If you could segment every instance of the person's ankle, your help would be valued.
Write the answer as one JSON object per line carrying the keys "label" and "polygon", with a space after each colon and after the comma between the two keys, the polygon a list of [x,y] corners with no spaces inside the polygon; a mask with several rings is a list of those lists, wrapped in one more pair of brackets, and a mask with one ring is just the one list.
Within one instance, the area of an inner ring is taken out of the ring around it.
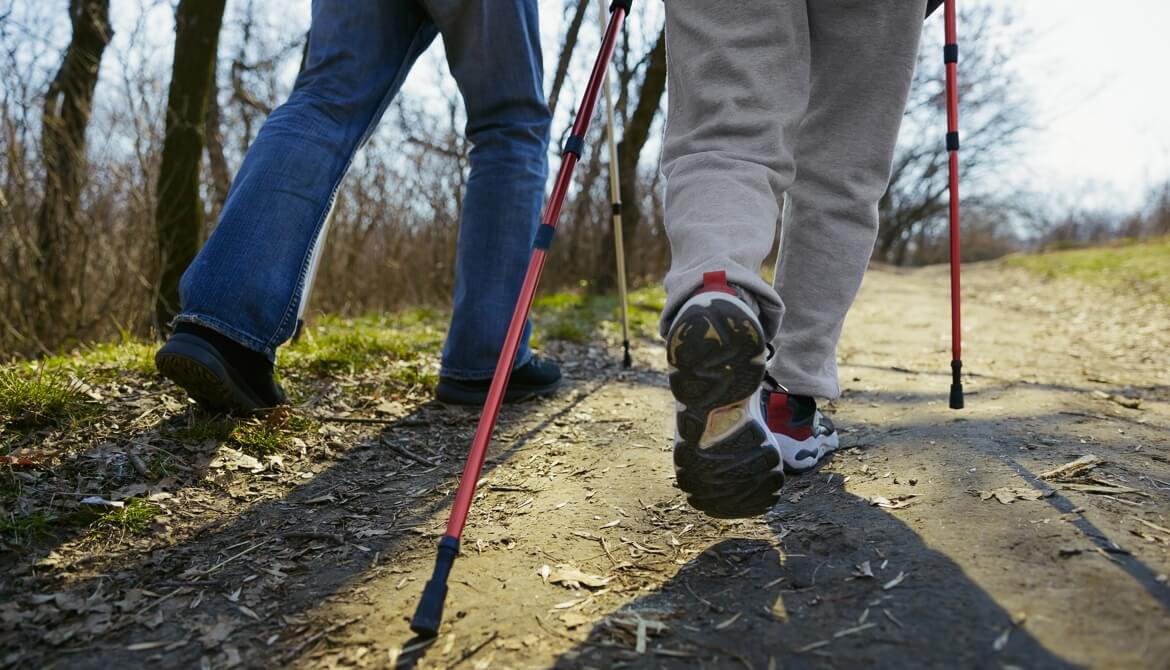
{"label": "person's ankle", "polygon": [[249,380],[269,378],[273,375],[273,365],[264,354],[250,349],[213,329],[196,323],[182,322],[175,326],[174,334],[190,334],[205,340],[213,345],[228,362]]}

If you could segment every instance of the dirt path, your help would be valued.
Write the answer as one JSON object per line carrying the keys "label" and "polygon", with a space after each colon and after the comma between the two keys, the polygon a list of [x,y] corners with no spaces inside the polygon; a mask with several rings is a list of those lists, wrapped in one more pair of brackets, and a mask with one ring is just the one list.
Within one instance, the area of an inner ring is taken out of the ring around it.
{"label": "dirt path", "polygon": [[[1043,283],[997,264],[974,267],[966,274],[967,410],[947,410],[949,346],[945,270],[872,271],[846,328],[841,349],[844,396],[833,408],[847,447],[817,473],[790,479],[782,505],[764,519],[725,524],[690,511],[671,479],[671,398],[665,389],[660,346],[641,343],[634,372],[620,372],[602,347],[553,346],[574,383],[554,400],[507,409],[455,566],[442,634],[430,647],[413,644],[406,625],[433,558],[476,413],[432,404],[397,405],[390,427],[331,423],[302,452],[260,468],[223,468],[206,456],[207,479],[167,502],[172,525],[133,551],[112,546],[104,557],[78,538],[39,552],[34,564],[10,561],[0,592],[0,667],[412,667],[425,668],[796,667],[1170,667],[1170,308],[1065,282]],[[1074,477],[1039,480],[1036,475],[1091,453],[1103,462]]]}

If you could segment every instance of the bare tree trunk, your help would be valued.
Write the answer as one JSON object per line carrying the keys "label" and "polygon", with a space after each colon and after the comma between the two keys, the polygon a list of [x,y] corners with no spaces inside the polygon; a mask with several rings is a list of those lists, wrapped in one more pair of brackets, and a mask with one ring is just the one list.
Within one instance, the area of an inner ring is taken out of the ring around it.
{"label": "bare tree trunk", "polygon": [[[651,127],[659,109],[666,86],[666,51],[665,34],[663,29],[649,55],[644,75],[640,88],[637,105],[624,128],[622,139],[618,146],[618,159],[621,181],[620,187],[623,217],[623,243],[626,249],[632,249],[634,238],[642,217],[642,206],[637,169],[641,154],[649,138]],[[596,271],[598,290],[607,290],[615,284],[614,269],[614,241],[611,227],[601,241],[603,245],[597,257],[603,259]]]}
{"label": "bare tree trunk", "polygon": [[222,22],[225,0],[181,0],[176,11],[176,37],[173,71],[168,97],[166,129],[159,177],[156,221],[159,249],[160,284],[156,302],[156,318],[160,331],[177,312],[179,305],[179,281],[182,273],[194,258],[202,241],[204,215],[199,194],[199,170],[202,153],[209,95],[214,77],[218,36]]}
{"label": "bare tree trunk", "polygon": [[552,86],[549,96],[548,103],[551,113],[555,114],[557,104],[567,73],[587,8],[591,4],[591,0],[578,0],[577,8],[567,29],[555,72]]}
{"label": "bare tree trunk", "polygon": [[70,258],[70,242],[76,229],[86,150],[86,132],[103,53],[112,36],[108,0],[70,0],[69,9],[73,33],[61,66],[51,83],[45,97],[42,120],[42,142],[46,176],[44,196],[37,216],[37,266],[42,280],[39,306],[42,312],[41,328],[59,327],[62,308],[71,289],[72,267],[79,265],[77,258]]}
{"label": "bare tree trunk", "polygon": [[227,161],[222,130],[222,112],[218,99],[218,79],[216,69],[213,64],[212,82],[208,97],[207,117],[205,127],[205,134],[212,184],[212,218],[217,218],[226,201],[231,183],[231,172]]}

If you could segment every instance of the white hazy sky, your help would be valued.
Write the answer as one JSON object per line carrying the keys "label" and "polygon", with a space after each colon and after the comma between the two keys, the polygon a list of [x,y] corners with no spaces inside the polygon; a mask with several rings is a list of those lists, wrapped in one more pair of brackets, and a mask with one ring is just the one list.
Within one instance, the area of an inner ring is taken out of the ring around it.
{"label": "white hazy sky", "polygon": [[[1130,210],[1141,207],[1150,188],[1170,180],[1170,77],[1164,32],[1170,27],[1170,0],[956,0],[961,3],[979,1],[1010,8],[1033,39],[1023,46],[1018,58],[1021,85],[1026,86],[1034,103],[1033,118],[1036,128],[1026,136],[1021,165],[1004,167],[1031,180],[1031,190],[1050,196],[1049,202],[1058,209],[1075,206]],[[552,69],[560,30],[562,0],[540,0],[547,68]],[[646,0],[656,17],[661,9],[657,0]],[[593,50],[594,42],[582,43],[582,50]],[[940,46],[924,42],[923,48],[935,50]]]}
{"label": "white hazy sky", "polygon": [[[1050,203],[1058,208],[1070,206],[1105,207],[1127,210],[1140,207],[1150,187],[1170,180],[1170,78],[1166,65],[1165,31],[1170,27],[1170,0],[956,0],[962,3],[980,1],[1010,8],[1034,38],[1018,55],[1021,83],[1033,99],[1036,130],[1028,135],[1020,164],[1004,168],[1031,180],[1031,190],[1050,195]],[[558,46],[563,0],[540,0],[547,68],[551,70]],[[308,21],[308,0],[291,1],[280,6],[285,25],[291,35]],[[411,92],[425,91],[434,81],[423,69],[441,59],[423,59],[405,88]],[[133,20],[138,2],[115,0],[115,22]],[[151,34],[170,35],[170,13],[164,7],[150,27]],[[644,0],[647,9],[657,21],[662,8],[658,0]],[[595,36],[588,36],[580,44],[582,51],[595,49]],[[923,49],[937,50],[940,46],[924,40]],[[130,26],[116,26],[124,36]],[[960,51],[964,45],[960,26]],[[592,54],[577,54],[580,60]],[[576,86],[566,94],[576,95]]]}
{"label": "white hazy sky", "polygon": [[1097,206],[1138,207],[1149,187],[1170,180],[1170,75],[1167,71],[1165,32],[1170,26],[1170,3],[1163,0],[1024,0],[992,0],[1012,8],[1036,39],[1020,56],[1021,75],[1035,102],[1037,130],[1025,151],[1026,166],[1042,191],[1048,191],[1067,202]]}

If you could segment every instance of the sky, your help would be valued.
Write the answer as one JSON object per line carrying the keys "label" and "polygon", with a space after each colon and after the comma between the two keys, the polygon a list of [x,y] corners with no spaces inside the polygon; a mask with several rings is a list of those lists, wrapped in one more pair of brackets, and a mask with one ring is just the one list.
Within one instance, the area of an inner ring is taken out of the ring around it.
{"label": "sky", "polygon": [[[1170,181],[1170,75],[1166,68],[1165,31],[1170,25],[1170,3],[1165,0],[1025,0],[979,0],[1013,10],[1021,28],[1031,36],[1018,55],[1019,77],[1033,103],[1032,118],[1035,129],[1026,135],[1021,165],[1004,167],[1018,172],[1057,209],[1068,207],[1101,208],[1126,212],[1142,207],[1151,188]],[[551,71],[562,27],[561,14],[562,0],[541,0],[546,69]],[[591,59],[595,43],[587,40],[578,49]],[[425,90],[427,76],[412,78],[418,90]],[[662,8],[647,6],[657,16]],[[938,46],[923,42],[926,50]]]}
{"label": "sky", "polygon": [[[1165,30],[1170,24],[1170,3],[1165,0],[955,0],[962,3],[979,1],[1010,8],[1033,38],[1017,53],[1020,83],[1031,97],[1034,126],[1018,164],[1004,167],[1030,181],[1030,190],[1045,194],[1053,207],[1087,207],[1126,211],[1141,207],[1150,188],[1170,180],[1170,75],[1166,70]],[[154,10],[137,38],[147,37],[160,68],[166,68],[173,28],[168,0],[145,0]],[[300,34],[309,20],[309,0],[252,0],[279,13],[273,23],[289,36]],[[551,72],[559,46],[564,0],[539,0],[545,44],[546,72]],[[117,43],[131,38],[144,0],[112,0]],[[441,44],[436,46],[408,81],[405,91],[419,96],[434,90],[434,66],[441,64]],[[638,31],[652,30],[660,20],[662,5],[656,0],[646,0],[634,15]],[[596,48],[596,32],[589,32],[578,47],[577,60],[584,64]],[[117,67],[112,57],[103,61],[103,81],[117,81],[106,68]],[[566,124],[569,105],[562,105],[555,127]],[[564,95],[575,98],[583,81],[574,81]],[[0,7],[16,2],[41,2],[45,0],[0,0]],[[55,62],[60,53],[48,48],[43,52]],[[229,0],[229,14],[233,5],[242,7],[244,0]],[[936,49],[937,45],[924,41],[923,49]],[[575,79],[584,78],[583,67],[578,67]],[[963,50],[962,25],[958,36]]]}
{"label": "sky", "polygon": [[1119,0],[1111,3],[1098,0],[992,0],[1015,10],[1020,22],[1031,30],[1035,41],[1020,54],[1021,78],[1034,100],[1036,130],[1024,156],[1025,166],[1043,190],[1074,204],[1080,200],[1088,207],[1139,208],[1150,187],[1170,181],[1170,76],[1166,66],[1165,33],[1170,24],[1170,3],[1163,0]]}

